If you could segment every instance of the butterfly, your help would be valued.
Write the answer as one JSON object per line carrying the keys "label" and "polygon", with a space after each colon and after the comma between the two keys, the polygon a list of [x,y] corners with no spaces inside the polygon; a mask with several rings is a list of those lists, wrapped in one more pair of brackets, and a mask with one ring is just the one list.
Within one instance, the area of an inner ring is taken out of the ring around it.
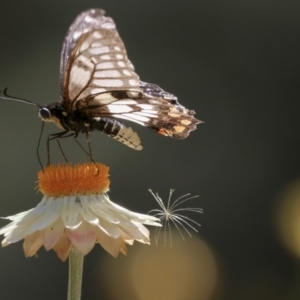
{"label": "butterfly", "polygon": [[77,137],[80,132],[88,136],[92,130],[97,130],[111,137],[136,150],[141,150],[143,147],[138,134],[129,127],[117,119],[122,119],[134,122],[154,130],[160,134],[178,139],[186,138],[191,130],[196,130],[196,124],[202,122],[194,117],[195,112],[187,109],[178,102],[177,97],[163,90],[157,85],[144,82],[140,80],[127,56],[125,47],[117,31],[114,21],[109,17],[105,16],[105,12],[100,9],[90,9],[79,14],[70,27],[64,41],[61,55],[60,68],[60,101],[48,105],[42,106],[21,98],[14,98],[8,95],[6,89],[0,99],[19,101],[38,106],[38,116],[45,122],[53,122],[63,131],[51,135],[53,139],[71,136]]}

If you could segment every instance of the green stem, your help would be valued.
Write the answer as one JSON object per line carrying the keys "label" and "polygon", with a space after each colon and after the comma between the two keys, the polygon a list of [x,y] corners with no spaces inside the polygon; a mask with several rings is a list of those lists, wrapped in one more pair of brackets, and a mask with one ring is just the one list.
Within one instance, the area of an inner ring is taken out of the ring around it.
{"label": "green stem", "polygon": [[70,253],[69,258],[69,271],[68,292],[68,300],[80,300],[81,298],[82,275],[83,271],[83,260],[84,258],[82,254],[78,252],[78,250],[74,247],[73,247]]}

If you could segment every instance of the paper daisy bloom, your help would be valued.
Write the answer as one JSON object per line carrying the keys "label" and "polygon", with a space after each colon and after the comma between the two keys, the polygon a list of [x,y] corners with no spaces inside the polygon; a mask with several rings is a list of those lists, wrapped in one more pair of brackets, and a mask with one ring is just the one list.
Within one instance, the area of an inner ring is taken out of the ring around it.
{"label": "paper daisy bloom", "polygon": [[24,239],[23,247],[26,257],[34,256],[43,244],[46,250],[53,249],[61,260],[65,262],[73,246],[84,255],[90,252],[97,242],[112,256],[117,257],[120,252],[126,256],[127,251],[126,244],[132,245],[135,240],[146,244],[150,244],[149,232],[143,224],[147,225],[160,226],[159,220],[155,217],[130,211],[112,202],[106,193],[109,188],[108,167],[102,164],[87,163],[73,166],[69,164],[57,165],[51,165],[38,173],[38,188],[44,195],[42,201],[33,209],[11,216],[4,218],[13,221],[0,229],[0,233],[5,237],[2,243],[3,247]]}

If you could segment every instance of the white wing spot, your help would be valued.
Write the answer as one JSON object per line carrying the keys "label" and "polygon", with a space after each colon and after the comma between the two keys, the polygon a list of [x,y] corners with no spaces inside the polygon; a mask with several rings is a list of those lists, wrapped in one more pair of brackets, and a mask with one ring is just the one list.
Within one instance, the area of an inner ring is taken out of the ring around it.
{"label": "white wing spot", "polygon": [[71,69],[70,80],[69,86],[70,90],[73,90],[75,85],[79,89],[87,84],[91,75],[91,70],[93,69],[93,65],[89,60],[84,57],[80,57],[75,63]]}
{"label": "white wing spot", "polygon": [[142,110],[143,113],[145,113],[153,115],[154,118],[157,114],[158,116],[158,112],[154,110]]}
{"label": "white wing spot", "polygon": [[126,105],[122,105],[110,104],[112,105],[107,105],[107,109],[108,108],[110,113],[114,113],[118,114],[121,113],[125,113],[132,112],[133,110],[130,106]]}
{"label": "white wing spot", "polygon": [[116,99],[116,98],[112,96],[110,92],[106,93],[103,93],[94,97],[94,99],[99,100],[110,99],[111,101],[115,101]]}
{"label": "white wing spot", "polygon": [[102,34],[101,34],[97,31],[96,30],[93,34],[93,37],[96,39],[98,39],[102,38]]}
{"label": "white wing spot", "polygon": [[137,106],[144,110],[153,110],[153,106],[148,104],[138,104]]}
{"label": "white wing spot", "polygon": [[118,66],[123,67],[125,67],[125,63],[123,61],[119,61],[117,62]]}
{"label": "white wing spot", "polygon": [[93,19],[93,18],[88,15],[85,17],[85,21],[89,23],[94,20]]}
{"label": "white wing spot", "polygon": [[132,118],[128,116],[120,114],[113,114],[112,116],[116,118],[123,119],[131,121],[135,120],[134,121],[134,122],[143,126],[145,126],[144,122],[139,121],[135,118]]}
{"label": "white wing spot", "polygon": [[112,98],[111,93],[102,93],[102,94],[95,96],[89,103],[89,105],[106,105],[111,103],[115,101],[117,99],[113,97]]}
{"label": "white wing spot", "polygon": [[125,69],[124,71],[123,69],[123,74],[129,76],[131,76],[132,73],[129,71]]}
{"label": "white wing spot", "polygon": [[102,55],[101,58],[103,60],[110,60],[111,58],[111,56],[109,55]]}
{"label": "white wing spot", "polygon": [[114,67],[113,63],[109,62],[103,62],[105,63],[101,63],[97,64],[96,69],[96,70],[103,69],[110,69],[114,68]]}
{"label": "white wing spot", "polygon": [[99,80],[100,79],[96,80],[98,79],[94,80],[93,79],[93,84],[97,85],[101,87],[101,86],[106,87],[119,87],[123,86],[123,81],[121,80],[112,79],[114,80],[107,79],[103,79]]}
{"label": "white wing spot", "polygon": [[114,49],[117,51],[121,51],[121,48],[117,46],[114,46]]}
{"label": "white wing spot", "polygon": [[91,95],[104,92],[107,90],[103,88],[95,88],[90,91]]}
{"label": "white wing spot", "polygon": [[121,54],[116,54],[116,58],[119,59],[123,59],[123,55]]}
{"label": "white wing spot", "polygon": [[120,77],[120,72],[116,70],[106,70],[104,71],[99,71],[95,72],[94,77],[97,78],[114,77]]}
{"label": "white wing spot", "polygon": [[144,111],[140,112],[135,112],[135,114],[151,118],[158,118],[157,114],[153,114],[152,112],[148,113]]}
{"label": "white wing spot", "polygon": [[150,119],[147,117],[142,116],[138,115],[137,115],[134,113],[127,113],[123,115],[130,118],[134,119],[132,120],[137,120],[143,122],[148,122]]}
{"label": "white wing spot", "polygon": [[103,46],[103,43],[97,42],[93,42],[91,45],[92,48],[99,47]]}
{"label": "white wing spot", "polygon": [[109,48],[107,47],[99,47],[97,48],[91,48],[89,49],[89,53],[93,55],[97,55],[109,52]]}
{"label": "white wing spot", "polygon": [[73,35],[73,37],[75,40],[79,38],[80,37],[82,33],[79,31],[75,31]]}
{"label": "white wing spot", "polygon": [[138,103],[134,100],[130,99],[122,99],[124,100],[119,100],[114,104],[118,105],[116,104],[120,105],[118,104],[125,105],[135,105]]}
{"label": "white wing spot", "polygon": [[137,85],[138,84],[136,80],[132,79],[130,81],[129,79],[129,84],[133,86]]}
{"label": "white wing spot", "polygon": [[86,41],[81,45],[80,50],[80,52],[82,52],[88,49],[89,47],[89,43],[90,42]]}

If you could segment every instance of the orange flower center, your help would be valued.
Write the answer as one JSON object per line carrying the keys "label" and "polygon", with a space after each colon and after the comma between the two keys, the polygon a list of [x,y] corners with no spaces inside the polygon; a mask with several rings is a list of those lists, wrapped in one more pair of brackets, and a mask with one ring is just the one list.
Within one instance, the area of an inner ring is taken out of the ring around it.
{"label": "orange flower center", "polygon": [[85,163],[83,164],[78,164],[73,166],[70,164],[50,165],[38,173],[38,188],[44,195],[54,197],[68,196],[72,195],[97,194],[108,192],[110,182],[108,178],[109,167],[99,163],[96,164],[92,163]]}

